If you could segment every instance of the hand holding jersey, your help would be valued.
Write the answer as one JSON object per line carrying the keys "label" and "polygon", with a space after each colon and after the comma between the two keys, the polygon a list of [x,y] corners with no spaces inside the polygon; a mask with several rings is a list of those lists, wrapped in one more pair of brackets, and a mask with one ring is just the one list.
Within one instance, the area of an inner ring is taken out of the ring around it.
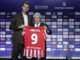
{"label": "hand holding jersey", "polygon": [[24,55],[25,56],[28,58],[28,57],[32,57],[41,58],[45,56],[45,41],[47,37],[46,38],[46,34],[45,31],[43,27],[33,27],[27,26],[24,30],[25,34],[24,32],[23,36],[25,40],[25,44]]}
{"label": "hand holding jersey", "polygon": [[19,26],[17,27],[19,28],[25,28],[25,25],[21,25]]}

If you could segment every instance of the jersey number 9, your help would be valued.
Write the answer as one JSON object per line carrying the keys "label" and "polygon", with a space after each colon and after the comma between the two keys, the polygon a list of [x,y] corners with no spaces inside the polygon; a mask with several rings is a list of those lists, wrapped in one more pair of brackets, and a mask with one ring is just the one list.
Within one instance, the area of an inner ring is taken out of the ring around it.
{"label": "jersey number 9", "polygon": [[37,34],[35,34],[35,33],[31,35],[31,40],[33,40],[32,44],[37,44],[38,39]]}

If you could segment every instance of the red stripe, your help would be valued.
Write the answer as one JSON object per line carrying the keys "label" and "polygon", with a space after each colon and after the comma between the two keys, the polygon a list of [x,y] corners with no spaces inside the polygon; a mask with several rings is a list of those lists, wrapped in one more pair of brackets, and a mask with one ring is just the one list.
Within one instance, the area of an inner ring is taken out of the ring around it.
{"label": "red stripe", "polygon": [[38,50],[36,48],[36,57],[38,57]]}
{"label": "red stripe", "polygon": [[32,57],[34,57],[34,49],[32,49]]}
{"label": "red stripe", "polygon": [[41,48],[39,51],[40,56],[39,54],[39,57],[41,57]]}
{"label": "red stripe", "polygon": [[30,57],[30,49],[28,49],[28,57]]}

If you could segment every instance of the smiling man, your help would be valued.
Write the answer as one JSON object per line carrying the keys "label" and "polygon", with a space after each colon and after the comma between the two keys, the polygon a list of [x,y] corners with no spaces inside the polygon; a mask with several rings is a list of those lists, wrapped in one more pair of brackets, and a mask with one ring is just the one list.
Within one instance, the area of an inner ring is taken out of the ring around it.
{"label": "smiling man", "polygon": [[18,58],[19,53],[20,53],[21,59],[22,60],[24,60],[23,56],[24,46],[24,38],[22,36],[22,32],[26,25],[27,26],[31,26],[32,24],[32,20],[31,15],[30,17],[27,13],[29,10],[30,4],[28,2],[24,2],[22,6],[22,11],[19,13],[18,13],[14,16],[10,25],[10,29],[13,30],[12,41],[13,45],[12,50],[12,60],[17,60]]}
{"label": "smiling man", "polygon": [[40,13],[36,13],[33,15],[34,21],[33,27],[44,27],[47,33],[47,34],[51,34],[51,30],[49,29],[47,24],[44,24],[41,20],[41,14]]}

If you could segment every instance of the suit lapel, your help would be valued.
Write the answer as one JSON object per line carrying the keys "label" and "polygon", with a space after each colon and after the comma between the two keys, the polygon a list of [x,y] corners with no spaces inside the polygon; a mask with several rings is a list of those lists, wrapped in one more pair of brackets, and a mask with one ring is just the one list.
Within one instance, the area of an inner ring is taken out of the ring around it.
{"label": "suit lapel", "polygon": [[43,26],[43,23],[41,22],[40,26]]}
{"label": "suit lapel", "polygon": [[35,27],[35,23],[34,22],[33,27]]}
{"label": "suit lapel", "polygon": [[22,12],[20,12],[21,23],[22,22],[24,25],[24,20]]}

